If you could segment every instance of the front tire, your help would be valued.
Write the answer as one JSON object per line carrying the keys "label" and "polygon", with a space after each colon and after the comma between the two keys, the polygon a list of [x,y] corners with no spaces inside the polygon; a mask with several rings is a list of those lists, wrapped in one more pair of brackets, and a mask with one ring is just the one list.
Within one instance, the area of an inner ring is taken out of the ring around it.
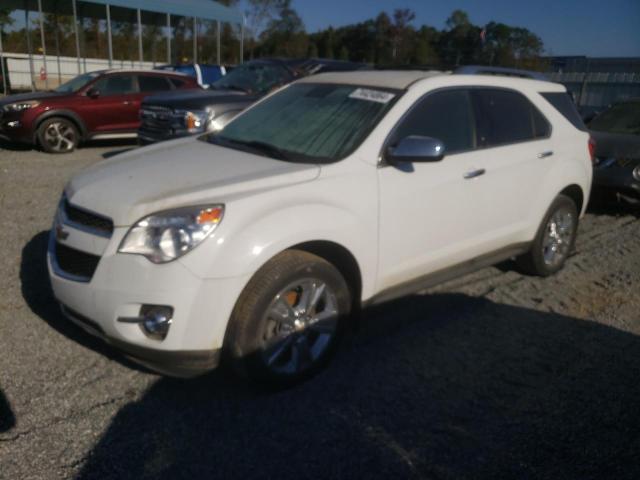
{"label": "front tire", "polygon": [[350,291],[343,277],[333,265],[318,256],[298,250],[287,250],[266,263],[252,278],[240,296],[233,311],[225,340],[225,354],[237,371],[253,380],[279,385],[288,385],[309,377],[316,373],[326,364],[333,354],[351,311],[351,298]]}
{"label": "front tire", "polygon": [[65,153],[69,153],[75,150],[79,142],[79,133],[77,128],[73,122],[65,118],[59,117],[54,117],[44,121],[37,130],[37,135],[38,141],[43,150],[48,153],[60,154]]}
{"label": "front tire", "polygon": [[545,277],[552,275],[562,269],[575,243],[578,225],[578,213],[576,204],[570,197],[560,194],[554,201],[548,210],[539,228],[530,250],[525,254],[517,258],[518,265],[525,273]]}

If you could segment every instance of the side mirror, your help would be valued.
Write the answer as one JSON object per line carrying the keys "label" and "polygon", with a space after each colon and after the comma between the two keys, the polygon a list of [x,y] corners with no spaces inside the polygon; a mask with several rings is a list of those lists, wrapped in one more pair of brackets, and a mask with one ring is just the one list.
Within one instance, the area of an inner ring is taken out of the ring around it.
{"label": "side mirror", "polygon": [[99,97],[100,96],[100,92],[98,89],[94,88],[90,88],[87,92],[86,95],[91,98],[94,99]]}
{"label": "side mirror", "polygon": [[437,139],[430,137],[413,135],[404,138],[395,146],[387,148],[386,159],[389,163],[404,162],[429,162],[440,161],[444,157],[445,151],[445,146],[443,142]]}

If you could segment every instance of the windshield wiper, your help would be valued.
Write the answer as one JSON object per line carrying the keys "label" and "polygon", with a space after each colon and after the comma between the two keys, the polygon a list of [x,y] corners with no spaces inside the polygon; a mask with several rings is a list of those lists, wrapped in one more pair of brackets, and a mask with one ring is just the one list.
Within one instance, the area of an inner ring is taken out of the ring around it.
{"label": "windshield wiper", "polygon": [[223,146],[228,146],[237,147],[243,150],[249,150],[254,152],[263,154],[269,157],[281,160],[288,161],[292,160],[291,155],[287,152],[269,143],[258,141],[244,141],[227,138],[218,135],[214,135],[209,137],[210,142]]}
{"label": "windshield wiper", "polygon": [[250,147],[251,148],[266,154],[271,157],[282,160],[290,160],[291,158],[289,154],[283,150],[279,148],[274,145],[264,142],[258,141],[252,141],[248,142],[241,142],[241,143]]}

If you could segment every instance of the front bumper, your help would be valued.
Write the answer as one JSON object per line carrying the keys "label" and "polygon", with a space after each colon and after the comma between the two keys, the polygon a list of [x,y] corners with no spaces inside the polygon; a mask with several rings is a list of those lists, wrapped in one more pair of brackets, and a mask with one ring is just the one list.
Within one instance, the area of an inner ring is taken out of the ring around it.
{"label": "front bumper", "polygon": [[132,344],[107,336],[104,331],[98,323],[76,312],[63,304],[60,304],[63,314],[74,323],[89,333],[101,339],[111,346],[122,352],[126,357],[146,367],[165,375],[183,378],[191,378],[207,372],[218,367],[221,355],[221,349],[197,351],[161,351]]}
{"label": "front bumper", "polygon": [[13,116],[10,117],[6,115],[0,118],[0,138],[6,141],[18,143],[32,143],[33,139],[33,135],[30,129],[25,124],[21,117]]}
{"label": "front bumper", "polygon": [[[65,246],[87,251],[92,246],[86,243],[87,234],[68,227],[64,241],[57,237],[55,229],[50,236],[48,258],[49,274],[54,295],[62,305],[66,316],[86,330],[122,351],[136,361],[162,373],[184,377],[194,376],[216,367],[219,359],[227,324],[235,303],[246,281],[243,277],[215,279],[201,279],[179,261],[156,266],[142,256],[117,253],[117,248],[126,232],[127,228],[116,228],[110,240],[105,240],[104,253],[94,252],[101,255],[95,272],[89,281],[79,281],[60,272],[56,257],[56,247],[62,240]],[[139,324],[122,322],[118,319],[137,317],[143,305],[167,305],[173,308],[172,324],[165,339],[161,341],[147,336]],[[200,245],[192,254],[207,255],[206,245]]]}
{"label": "front bumper", "polygon": [[144,146],[149,145],[160,142],[186,137],[192,135],[186,132],[178,133],[161,133],[139,129],[138,132],[138,141],[139,145]]}
{"label": "front bumper", "polygon": [[166,131],[151,130],[143,128],[138,129],[138,141],[139,145],[143,146],[165,141],[197,135],[204,133],[204,129],[202,132],[190,132],[187,130],[179,130],[173,129]]}

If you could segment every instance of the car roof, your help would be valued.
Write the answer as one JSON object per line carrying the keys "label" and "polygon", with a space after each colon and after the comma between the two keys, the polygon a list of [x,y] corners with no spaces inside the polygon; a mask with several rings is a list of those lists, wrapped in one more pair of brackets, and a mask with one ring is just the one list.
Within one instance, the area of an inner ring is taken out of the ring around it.
{"label": "car roof", "polygon": [[180,72],[170,71],[150,69],[140,68],[126,68],[122,69],[108,69],[89,72],[87,73],[93,73],[103,75],[107,74],[124,73],[145,73],[159,75],[168,75],[183,76],[188,77],[190,76]]}
{"label": "car roof", "polygon": [[453,75],[449,72],[444,72],[433,70],[426,71],[414,70],[385,70],[381,71],[369,70],[356,70],[358,71],[322,73],[310,77],[306,77],[298,82],[315,83],[331,83],[405,90],[422,80],[448,77],[456,84],[491,86],[507,88],[512,87],[526,87],[541,91],[547,91],[554,92],[567,90],[560,84],[546,81],[508,76],[479,74],[469,75],[459,74]]}
{"label": "car roof", "polygon": [[340,72],[322,73],[309,77],[304,78],[299,82],[312,83],[334,83],[354,85],[364,85],[374,87],[398,89],[406,89],[415,82],[424,79],[443,75],[447,75],[447,73],[437,71],[399,70],[372,71],[366,70],[358,70],[360,71]]}

